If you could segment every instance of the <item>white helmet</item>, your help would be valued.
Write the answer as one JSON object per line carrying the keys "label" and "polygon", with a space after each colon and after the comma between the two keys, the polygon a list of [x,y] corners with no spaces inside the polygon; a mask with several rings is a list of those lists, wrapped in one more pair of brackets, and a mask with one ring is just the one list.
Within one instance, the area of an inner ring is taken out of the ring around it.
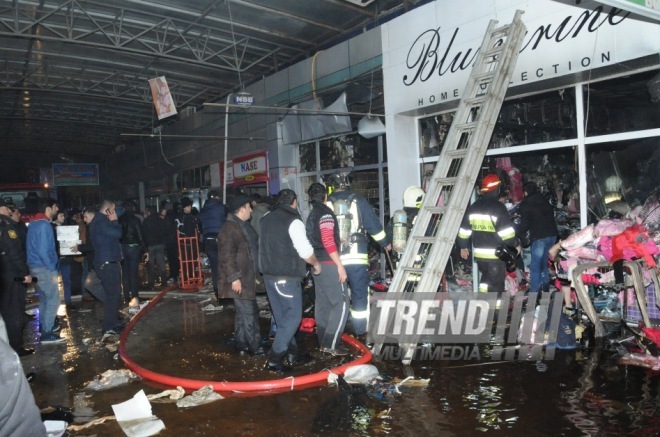
{"label": "white helmet", "polygon": [[403,197],[403,201],[404,207],[413,208],[420,208],[425,194],[423,190],[418,186],[409,186],[404,192]]}

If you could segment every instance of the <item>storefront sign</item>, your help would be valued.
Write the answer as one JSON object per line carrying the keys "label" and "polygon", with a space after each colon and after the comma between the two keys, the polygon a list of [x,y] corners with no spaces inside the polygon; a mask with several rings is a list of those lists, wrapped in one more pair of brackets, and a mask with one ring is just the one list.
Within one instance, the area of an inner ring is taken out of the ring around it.
{"label": "storefront sign", "polygon": [[232,167],[233,171],[233,185],[237,186],[268,181],[267,153],[256,154],[234,159]]}
{"label": "storefront sign", "polygon": [[54,185],[59,187],[64,186],[95,186],[99,185],[99,171],[98,164],[92,163],[80,163],[76,164],[52,164]]}
{"label": "storefront sign", "polygon": [[382,26],[383,66],[385,85],[386,113],[396,114],[460,99],[490,19],[498,19],[500,26],[510,23],[517,9],[524,10],[523,20],[528,31],[515,67],[511,86],[576,74],[592,69],[616,64],[649,55],[657,57],[660,50],[660,25],[631,19],[626,11],[596,3],[589,9],[572,6],[549,0],[497,0],[486,3],[480,0],[467,0],[460,2],[434,2],[416,9]]}

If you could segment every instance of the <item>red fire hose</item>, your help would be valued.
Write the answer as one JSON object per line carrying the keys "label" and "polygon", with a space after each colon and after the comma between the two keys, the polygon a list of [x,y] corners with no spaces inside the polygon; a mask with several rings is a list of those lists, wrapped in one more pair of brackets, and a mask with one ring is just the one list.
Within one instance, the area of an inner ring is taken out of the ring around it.
{"label": "red fire hose", "polygon": [[136,314],[121,333],[118,348],[121,359],[128,368],[145,379],[164,385],[173,387],[180,386],[185,389],[196,390],[206,386],[211,385],[216,392],[225,393],[243,393],[264,394],[323,385],[327,384],[327,378],[330,373],[341,375],[351,366],[369,363],[373,356],[367,347],[354,338],[344,334],[341,339],[363,354],[353,361],[338,367],[311,374],[287,377],[280,379],[244,382],[214,381],[190,379],[158,373],[143,367],[130,358],[126,350],[127,339],[132,329],[143,316],[148,312],[170,291],[177,287],[173,286],[165,289],[150,301],[148,305]]}

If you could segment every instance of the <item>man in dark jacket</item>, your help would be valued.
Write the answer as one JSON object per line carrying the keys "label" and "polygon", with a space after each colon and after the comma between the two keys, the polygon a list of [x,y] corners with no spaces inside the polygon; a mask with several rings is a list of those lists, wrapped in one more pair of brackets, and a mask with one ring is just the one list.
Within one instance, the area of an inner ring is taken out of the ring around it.
{"label": "man in dark jacket", "polygon": [[203,239],[203,248],[208,257],[212,273],[212,279],[214,294],[218,298],[218,234],[225,221],[226,215],[226,210],[225,206],[219,199],[219,193],[214,190],[210,190],[207,196],[207,200],[199,215],[202,229]]}
{"label": "man in dark jacket", "polygon": [[549,291],[548,258],[548,253],[551,247],[555,244],[558,233],[553,207],[542,193],[538,192],[536,184],[532,182],[526,182],[523,186],[525,197],[521,203],[519,209],[521,221],[518,231],[521,235],[525,235],[529,230],[529,239],[531,243],[530,286],[530,292]]}
{"label": "man in dark jacket", "polygon": [[244,196],[240,195],[233,198],[229,205],[231,211],[218,236],[219,288],[220,298],[233,298],[236,312],[235,317],[235,330],[236,350],[240,353],[248,353],[252,355],[264,355],[264,351],[261,345],[261,336],[259,324],[259,310],[256,302],[258,241],[256,232],[249,223],[251,212],[250,200]]}
{"label": "man in dark jacket", "polygon": [[122,266],[123,290],[125,302],[131,307],[139,307],[138,281],[138,272],[141,253],[147,251],[147,247],[144,240],[141,220],[134,214],[138,206],[132,201],[128,201],[124,203],[125,211],[118,220],[122,230],[122,235],[120,240],[124,258]]}
{"label": "man in dark jacket", "polygon": [[165,218],[159,214],[153,206],[149,206],[145,209],[147,214],[143,223],[143,237],[148,250],[147,261],[148,288],[152,289],[156,280],[155,267],[158,266],[160,281],[162,285],[167,279],[166,250],[166,246],[168,238],[168,226]]}
{"label": "man in dark jacket", "polygon": [[25,311],[26,285],[32,281],[26,259],[26,255],[21,242],[19,233],[13,220],[9,217],[10,211],[4,199],[0,198],[0,314],[5,321],[8,335],[9,344],[20,357],[33,353],[34,349],[24,349],[23,344],[23,330],[25,323],[24,315]]}
{"label": "man in dark jacket", "polygon": [[[294,191],[285,188],[277,196],[276,208],[262,219],[259,243],[259,267],[264,276],[264,281],[277,329],[266,367],[269,370],[280,373],[290,371],[298,359],[298,350],[295,338],[302,316],[302,291],[301,282],[306,273],[305,262],[313,265],[315,275],[321,273],[321,265],[314,254],[314,251],[306,236],[305,226],[297,210],[297,197]],[[283,364],[285,355],[290,366]]]}
{"label": "man in dark jacket", "polygon": [[501,181],[496,174],[487,174],[481,182],[481,198],[468,208],[459,230],[457,244],[461,250],[460,254],[463,259],[468,259],[469,253],[468,244],[470,236],[472,240],[473,254],[481,275],[479,286],[479,292],[496,292],[500,294],[504,291],[505,269],[505,263],[498,258],[496,254],[497,247],[502,244],[518,248],[518,240],[516,236],[512,221],[506,208],[498,199]]}
{"label": "man in dark jacket", "polygon": [[104,335],[112,335],[117,334],[124,328],[119,323],[118,317],[121,295],[122,274],[121,269],[122,252],[120,242],[122,234],[121,226],[118,222],[114,201],[104,200],[101,205],[99,212],[95,214],[89,226],[91,243],[94,249],[94,269],[102,284],[105,293],[103,327]]}

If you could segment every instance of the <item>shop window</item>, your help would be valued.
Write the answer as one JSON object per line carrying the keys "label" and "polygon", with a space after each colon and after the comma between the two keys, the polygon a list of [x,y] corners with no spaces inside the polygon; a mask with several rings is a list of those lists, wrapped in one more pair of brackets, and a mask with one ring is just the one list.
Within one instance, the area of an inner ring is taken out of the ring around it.
{"label": "shop window", "polygon": [[334,138],[320,141],[320,156],[321,170],[325,170],[352,167],[355,165],[354,156],[356,142],[354,136],[341,136]]}
{"label": "shop window", "polygon": [[[520,145],[542,143],[576,138],[575,97],[574,88],[568,88],[504,102],[501,109],[490,141],[489,148],[499,148]],[[421,126],[420,153],[422,157],[438,156],[443,146],[455,113],[446,113],[420,120]]]}
{"label": "shop window", "polygon": [[649,72],[593,83],[584,87],[585,117],[587,123],[586,136],[594,136],[648,129],[660,128],[660,69]]}
{"label": "shop window", "polygon": [[520,145],[542,143],[576,138],[575,95],[574,88],[566,88],[504,102],[501,109],[488,148],[499,148]]}
{"label": "shop window", "polygon": [[587,146],[587,181],[589,216],[588,222],[593,223],[613,212],[623,214],[638,205],[643,205],[647,198],[660,187],[660,158],[659,137],[639,140],[632,140],[601,144],[595,144]]}
{"label": "shop window", "polygon": [[316,171],[316,142],[312,143],[308,143],[299,145],[300,169],[301,173],[302,172]]}

